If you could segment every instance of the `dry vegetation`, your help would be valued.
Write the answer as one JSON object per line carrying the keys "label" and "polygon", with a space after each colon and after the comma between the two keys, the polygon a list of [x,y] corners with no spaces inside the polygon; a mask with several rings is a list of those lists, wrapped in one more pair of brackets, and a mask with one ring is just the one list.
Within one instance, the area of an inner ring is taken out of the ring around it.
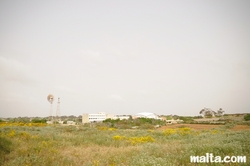
{"label": "dry vegetation", "polygon": [[89,166],[113,166],[117,165],[124,166],[178,165],[194,165],[189,162],[189,155],[205,155],[205,153],[212,153],[215,155],[225,156],[227,155],[231,156],[242,155],[247,156],[247,163],[234,165],[249,165],[250,157],[250,143],[249,139],[250,135],[249,126],[234,126],[208,125],[197,125],[190,124],[180,125],[171,125],[157,130],[139,129],[117,129],[104,126],[93,127],[81,126],[70,126],[50,125],[38,124],[0,123],[0,165],[6,166],[19,165],[21,166],[26,165],[65,165],[80,166],[84,165]]}
{"label": "dry vegetation", "polygon": [[[185,127],[183,126],[188,127],[192,129],[199,130],[207,130],[217,128],[222,128],[225,126],[223,125],[215,125],[209,124],[211,125],[203,124],[171,124],[173,125],[163,126],[157,130],[162,130],[170,128],[174,128]],[[235,131],[248,130],[250,130],[250,126],[248,125],[234,125],[231,129]]]}

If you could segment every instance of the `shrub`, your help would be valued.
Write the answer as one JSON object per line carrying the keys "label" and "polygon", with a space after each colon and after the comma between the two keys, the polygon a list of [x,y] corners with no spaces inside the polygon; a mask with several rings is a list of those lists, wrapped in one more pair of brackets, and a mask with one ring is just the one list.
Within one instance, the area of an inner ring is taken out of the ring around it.
{"label": "shrub", "polygon": [[191,129],[187,127],[182,127],[184,128],[179,128],[178,130],[178,134],[181,135],[187,135],[191,133]]}
{"label": "shrub", "polygon": [[125,136],[116,135],[112,137],[114,138],[112,139],[117,140],[122,140],[126,138]]}
{"label": "shrub", "polygon": [[234,128],[235,124],[233,123],[227,123],[225,126],[226,129],[230,129]]}
{"label": "shrub", "polygon": [[0,164],[1,166],[4,161],[4,157],[6,153],[7,154],[10,153],[11,149],[11,143],[12,145],[11,141],[10,141],[5,138],[0,136]]}
{"label": "shrub", "polygon": [[164,130],[162,133],[166,136],[173,135],[173,134],[177,134],[182,136],[191,134],[192,133],[194,132],[189,128],[187,127],[180,126],[180,128],[174,129],[170,129],[172,128]]}
{"label": "shrub", "polygon": [[163,134],[167,136],[172,135],[170,134],[175,134],[176,132],[176,130],[174,129],[167,129],[163,131]]}
{"label": "shrub", "polygon": [[246,121],[249,121],[250,119],[250,114],[246,114],[244,117],[245,122]]}
{"label": "shrub", "polygon": [[189,123],[194,121],[193,118],[194,117],[188,117],[180,116],[179,118],[181,121],[182,119],[185,124],[185,122]]}
{"label": "shrub", "polygon": [[154,129],[154,126],[150,124],[144,124],[140,126],[140,129]]}
{"label": "shrub", "polygon": [[129,124],[116,124],[114,127],[121,129],[130,129],[131,127],[131,125]]}
{"label": "shrub", "polygon": [[120,140],[124,140],[128,142],[132,145],[140,144],[144,143],[153,142],[156,140],[151,136],[147,136],[135,137],[127,137],[118,135],[114,135],[116,136],[113,136],[113,140],[120,141]]}
{"label": "shrub", "polygon": [[118,119],[113,119],[109,118],[105,120],[104,119],[103,123],[108,123],[109,122],[113,124],[119,122],[120,121],[119,117]]}
{"label": "shrub", "polygon": [[32,119],[32,123],[46,123],[48,121],[45,119]]}

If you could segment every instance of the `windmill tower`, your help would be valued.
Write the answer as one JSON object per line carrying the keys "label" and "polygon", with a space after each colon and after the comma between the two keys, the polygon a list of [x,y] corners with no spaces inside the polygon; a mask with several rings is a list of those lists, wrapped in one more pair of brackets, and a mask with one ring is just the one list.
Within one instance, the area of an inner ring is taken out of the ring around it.
{"label": "windmill tower", "polygon": [[50,106],[50,120],[53,121],[53,115],[52,117],[53,111],[53,106],[54,96],[51,94],[50,93],[47,97],[48,102],[49,100]]}
{"label": "windmill tower", "polygon": [[56,113],[56,119],[59,123],[61,121],[60,116],[60,98],[58,98],[57,108]]}

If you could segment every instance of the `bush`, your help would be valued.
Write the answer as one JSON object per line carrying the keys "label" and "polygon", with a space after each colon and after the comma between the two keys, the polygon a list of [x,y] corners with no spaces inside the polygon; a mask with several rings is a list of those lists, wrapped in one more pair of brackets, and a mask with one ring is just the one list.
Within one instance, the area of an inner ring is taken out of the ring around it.
{"label": "bush", "polygon": [[140,129],[154,129],[154,125],[148,124],[144,124],[140,126]]}
{"label": "bush", "polygon": [[10,153],[11,147],[11,141],[10,141],[5,138],[0,136],[0,164],[1,166],[4,161],[4,157],[6,153],[7,154]]}
{"label": "bush", "polygon": [[230,129],[234,128],[235,124],[233,123],[227,123],[225,126],[226,129]]}
{"label": "bush", "polygon": [[45,119],[32,119],[32,123],[46,123],[48,121]]}
{"label": "bush", "polygon": [[10,148],[11,142],[5,138],[4,137],[0,137],[0,154],[7,153],[11,152],[10,151]]}
{"label": "bush", "polygon": [[249,121],[250,119],[250,114],[246,114],[244,117],[245,122],[246,121]]}
{"label": "bush", "polygon": [[129,124],[115,124],[114,127],[121,129],[130,129],[132,126]]}
{"label": "bush", "polygon": [[182,119],[184,123],[187,122],[189,123],[194,121],[193,118],[194,117],[190,117],[180,116],[179,118],[181,121]]}
{"label": "bush", "polygon": [[103,123],[112,123],[113,124],[119,122],[120,121],[119,117],[118,119],[114,119],[108,118],[109,119],[103,120]]}

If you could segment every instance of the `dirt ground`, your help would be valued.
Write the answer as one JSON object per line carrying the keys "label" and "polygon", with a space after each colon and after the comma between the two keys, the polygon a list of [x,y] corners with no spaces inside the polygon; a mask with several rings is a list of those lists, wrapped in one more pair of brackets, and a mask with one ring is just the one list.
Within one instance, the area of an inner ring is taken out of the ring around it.
{"label": "dirt ground", "polygon": [[[225,125],[216,125],[200,124],[171,124],[169,125],[160,127],[159,129],[158,127],[158,130],[162,130],[170,128],[174,128],[185,127],[183,126],[188,127],[192,129],[199,130],[204,130],[216,128],[223,126]],[[235,125],[231,130],[237,131],[242,130],[250,130],[250,126],[246,125]]]}
{"label": "dirt ground", "polygon": [[234,128],[231,129],[235,131],[244,130],[250,130],[250,126],[246,125],[235,125]]}

